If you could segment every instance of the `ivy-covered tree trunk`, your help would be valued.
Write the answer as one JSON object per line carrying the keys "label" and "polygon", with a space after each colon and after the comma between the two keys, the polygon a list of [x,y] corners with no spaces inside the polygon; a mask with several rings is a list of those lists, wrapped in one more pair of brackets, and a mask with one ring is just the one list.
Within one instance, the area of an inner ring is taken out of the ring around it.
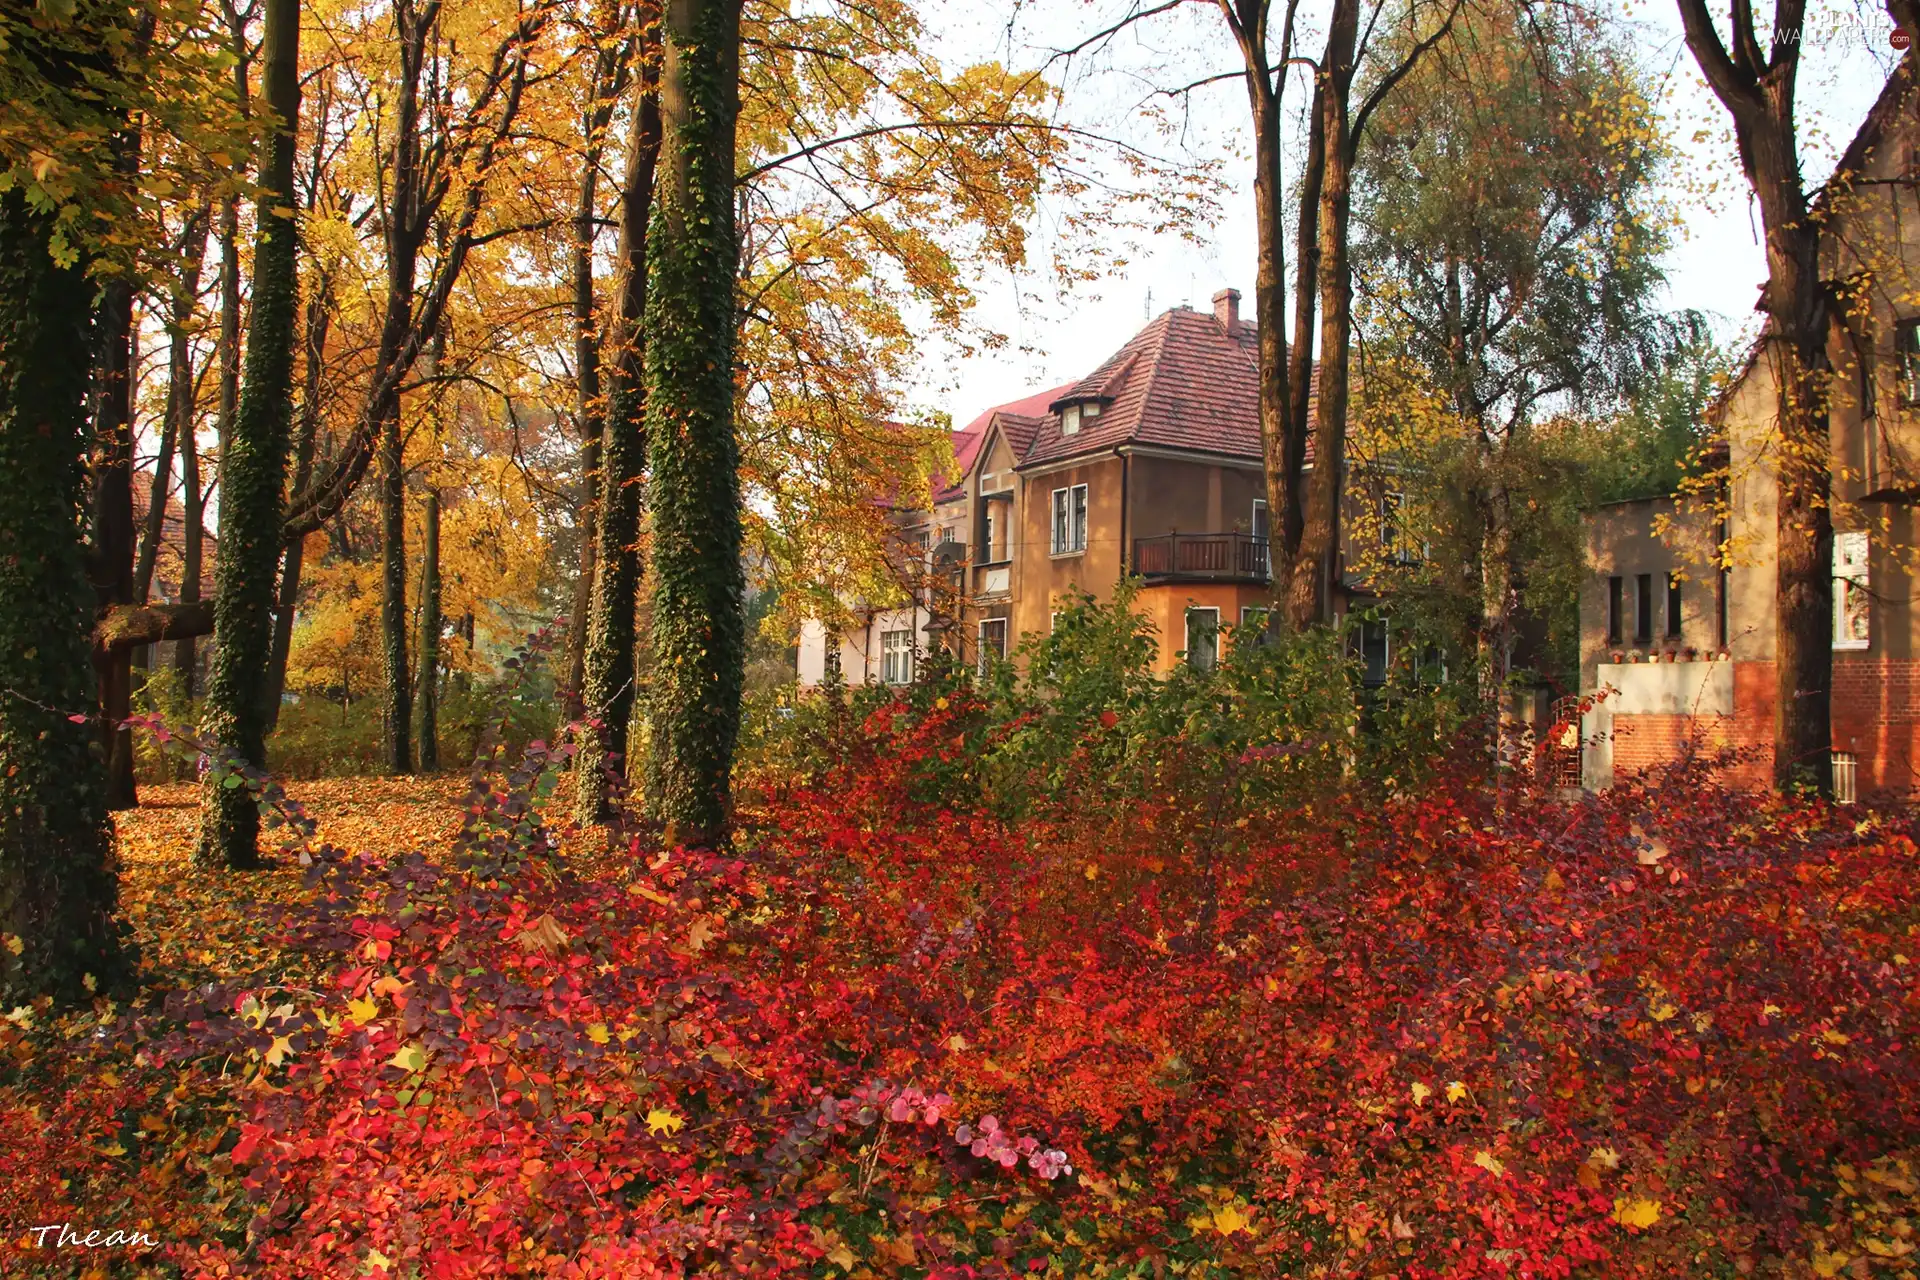
{"label": "ivy-covered tree trunk", "polygon": [[[135,531],[132,507],[132,400],[134,359],[134,291],[130,280],[114,279],[100,291],[100,353],[95,400],[91,566],[99,613],[132,602],[135,571]],[[131,713],[131,649],[98,649],[94,655],[101,712],[99,730],[107,763],[107,801],[110,809],[130,809],[137,804],[130,730],[120,727]]]}
{"label": "ivy-covered tree trunk", "polygon": [[419,766],[422,772],[432,773],[439,769],[437,742],[437,700],[440,659],[439,646],[442,624],[440,562],[440,496],[438,490],[429,490],[426,497],[423,534],[421,592],[421,631],[419,653],[420,690]]}
{"label": "ivy-covered tree trunk", "polygon": [[739,0],[670,0],[665,9],[662,83],[663,161],[651,234],[646,381],[654,566],[649,796],[673,843],[705,843],[723,838],[731,807],[731,771],[738,732],[744,651],[741,501],[734,415],[735,276],[738,248],[734,199],[736,126],[739,98]]}
{"label": "ivy-covered tree trunk", "polygon": [[[302,397],[290,492],[298,494],[310,481],[319,428],[321,381],[332,309],[331,282],[323,271],[307,308]],[[273,640],[265,701],[268,732],[276,726],[284,695],[288,662],[304,564],[305,537],[299,536],[286,540],[277,590]]]}
{"label": "ivy-covered tree trunk", "polygon": [[383,592],[381,614],[385,693],[383,754],[385,767],[394,776],[412,772],[410,666],[407,639],[404,440],[397,402],[381,429],[381,491]]}
{"label": "ivy-covered tree trunk", "polygon": [[593,580],[581,696],[584,720],[574,770],[576,819],[582,823],[605,822],[611,815],[610,770],[627,774],[628,729],[634,707],[636,599],[640,568],[637,546],[641,500],[640,481],[646,458],[644,378],[649,261],[649,227],[662,134],[658,49],[643,47],[622,191],[616,303],[599,363],[609,375],[598,455],[599,494],[595,506],[596,573]]}
{"label": "ivy-covered tree trunk", "polygon": [[[261,166],[250,328],[239,407],[221,462],[220,552],[216,567],[214,652],[202,731],[256,767],[264,760],[265,720],[262,707],[272,635],[275,578],[282,542],[283,493],[291,419],[293,352],[297,287],[293,151],[299,104],[297,66],[298,0],[267,0],[263,56],[265,100],[274,113]],[[238,868],[258,866],[258,808],[246,788],[224,786],[218,774],[209,774],[203,788],[198,861]]]}
{"label": "ivy-covered tree trunk", "polygon": [[42,994],[79,998],[89,974],[102,981],[121,972],[123,960],[114,919],[117,890],[101,763],[86,714],[95,702],[90,636],[95,609],[81,538],[85,483],[87,363],[74,355],[88,350],[92,320],[85,263],[57,266],[48,248],[53,219],[30,211],[22,192],[0,193],[0,475],[6,476],[7,498],[0,505],[0,767],[0,958],[0,999],[8,1008]]}

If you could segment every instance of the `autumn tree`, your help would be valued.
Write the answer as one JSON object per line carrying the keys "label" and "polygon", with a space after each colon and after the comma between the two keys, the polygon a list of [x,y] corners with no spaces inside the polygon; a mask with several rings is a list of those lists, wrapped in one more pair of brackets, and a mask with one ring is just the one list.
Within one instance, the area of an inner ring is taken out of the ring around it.
{"label": "autumn tree", "polygon": [[[1231,76],[1209,76],[1178,91],[1183,94],[1220,79],[1240,79],[1248,96],[1254,142],[1257,260],[1255,298],[1261,427],[1269,510],[1274,513],[1272,560],[1276,601],[1272,624],[1303,628],[1328,620],[1344,477],[1352,334],[1352,269],[1349,256],[1353,170],[1369,119],[1427,52],[1447,37],[1463,1],[1333,0],[1318,58],[1294,53],[1299,0],[1288,0],[1276,33],[1272,0],[1213,0],[1235,42],[1242,67]],[[1290,345],[1284,308],[1287,237],[1280,131],[1284,90],[1293,65],[1304,64],[1313,78],[1308,131],[1296,195],[1294,307]],[[1355,81],[1371,55],[1375,68],[1359,104],[1353,101]],[[1308,469],[1309,439],[1316,464]]]}
{"label": "autumn tree", "polygon": [[735,133],[740,101],[740,0],[669,0],[663,12],[661,164],[648,255],[646,426],[651,466],[649,505],[654,540],[652,741],[648,775],[651,803],[669,826],[669,842],[719,838],[730,816],[732,758],[738,731],[745,640],[738,445],[734,419],[735,274],[738,252],[735,218]]}
{"label": "autumn tree", "polygon": [[[619,214],[613,307],[604,332],[577,348],[582,410],[599,423],[594,447],[592,557],[583,570],[592,575],[588,615],[575,624],[584,641],[580,695],[584,720],[575,777],[575,816],[583,822],[604,821],[609,815],[609,768],[626,775],[629,725],[634,707],[636,604],[639,570],[640,484],[646,456],[644,369],[649,330],[644,324],[648,291],[650,222],[663,135],[660,80],[664,53],[661,17],[652,5],[643,5],[635,17],[637,50]],[[582,298],[576,281],[576,317],[584,306],[591,325],[591,297]]]}
{"label": "autumn tree", "polygon": [[[242,762],[260,767],[265,759],[267,660],[272,647],[274,586],[279,559],[286,462],[291,425],[297,292],[297,226],[294,169],[300,98],[298,69],[299,7],[295,0],[266,0],[263,62],[264,106],[271,114],[263,129],[252,287],[252,307],[239,409],[221,454],[220,553],[216,568],[214,653],[201,729]],[[244,869],[258,865],[258,808],[246,788],[228,785],[229,773],[215,769],[203,781],[198,861]]]}
{"label": "autumn tree", "polygon": [[[1355,260],[1368,346],[1378,371],[1375,418],[1401,438],[1375,438],[1375,461],[1410,466],[1405,488],[1424,488],[1421,478],[1465,501],[1479,581],[1470,627],[1490,701],[1505,686],[1523,574],[1520,532],[1557,488],[1575,483],[1579,454],[1568,412],[1594,417],[1616,411],[1685,328],[1658,312],[1664,211],[1654,191],[1665,155],[1646,77],[1616,34],[1565,10],[1520,14],[1494,7],[1467,13],[1373,117],[1373,140],[1358,161]],[[1458,562],[1443,555],[1438,565],[1385,565],[1391,579],[1454,573]],[[1409,361],[1413,395],[1396,404],[1394,361]],[[1565,586],[1562,575],[1535,574],[1531,587]],[[1545,418],[1561,419],[1547,438],[1535,434]]]}
{"label": "autumn tree", "polygon": [[[1827,347],[1836,315],[1828,284],[1821,277],[1822,227],[1801,170],[1797,88],[1808,18],[1805,0],[1778,0],[1768,32],[1751,4],[1733,0],[1722,33],[1706,0],[1677,0],[1688,46],[1708,85],[1732,119],[1741,165],[1761,215],[1768,275],[1759,306],[1768,316],[1762,341],[1776,387],[1778,485],[1775,603],[1775,734],[1773,772],[1776,786],[1810,785],[1823,794],[1831,793],[1832,463],[1829,430],[1832,367]],[[1897,26],[1920,33],[1920,1],[1888,0],[1885,7]],[[1920,53],[1910,48],[1894,74],[1913,77]]]}
{"label": "autumn tree", "polygon": [[102,761],[94,744],[91,634],[95,611],[81,536],[86,488],[88,369],[76,354],[90,349],[95,319],[88,273],[98,251],[82,210],[112,205],[118,166],[98,140],[124,127],[131,109],[126,97],[89,93],[91,83],[125,84],[115,55],[133,35],[124,7],[84,2],[61,15],[13,7],[0,18],[0,293],[0,464],[8,478],[9,496],[0,509],[0,823],[0,991],[9,1003],[45,993],[74,998],[94,979],[117,976],[123,961],[114,918],[117,897]]}

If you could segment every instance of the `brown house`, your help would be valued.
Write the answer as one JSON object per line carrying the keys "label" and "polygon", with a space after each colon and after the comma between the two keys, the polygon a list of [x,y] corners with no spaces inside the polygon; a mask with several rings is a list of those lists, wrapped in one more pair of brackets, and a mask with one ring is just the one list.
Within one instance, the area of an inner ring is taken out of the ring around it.
{"label": "brown house", "polygon": [[[1143,582],[1136,604],[1161,637],[1156,669],[1217,662],[1231,629],[1251,620],[1271,600],[1254,326],[1240,317],[1238,291],[1218,292],[1210,314],[1183,308],[1164,311],[1086,378],[990,409],[954,435],[959,478],[933,494],[930,508],[898,515],[925,551],[928,586],[905,605],[866,613],[866,626],[843,636],[832,654],[824,629],[813,623],[802,633],[798,669],[803,685],[818,682],[834,659],[849,682],[911,680],[915,657],[938,645],[967,662],[1012,655],[1022,634],[1046,632],[1061,601],[1082,590],[1104,600],[1130,571]],[[1337,611],[1362,588],[1340,573]]]}
{"label": "brown house", "polygon": [[[1920,790],[1920,613],[1916,613],[1915,507],[1920,500],[1920,100],[1909,64],[1894,74],[1818,201],[1829,235],[1822,269],[1837,298],[1829,350],[1834,371],[1830,426],[1833,525],[1832,744],[1836,790],[1844,797]],[[1589,575],[1582,596],[1582,689],[1612,691],[1584,724],[1583,779],[1590,788],[1691,752],[1749,749],[1735,780],[1759,785],[1770,777],[1776,703],[1774,600],[1777,492],[1776,384],[1764,334],[1741,374],[1710,415],[1725,444],[1725,480],[1718,504],[1649,499],[1602,508],[1588,516]]]}

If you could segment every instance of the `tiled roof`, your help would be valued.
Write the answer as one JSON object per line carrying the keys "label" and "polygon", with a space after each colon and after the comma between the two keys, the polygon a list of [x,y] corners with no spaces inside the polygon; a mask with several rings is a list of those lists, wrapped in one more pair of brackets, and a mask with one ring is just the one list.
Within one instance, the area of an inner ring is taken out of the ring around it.
{"label": "tiled roof", "polygon": [[1135,443],[1257,459],[1263,456],[1259,428],[1257,354],[1252,326],[1240,323],[1232,334],[1214,314],[1182,308],[1163,312],[1089,376],[1077,382],[1055,400],[1098,397],[1105,401],[1102,412],[1072,436],[1061,434],[1059,413],[1049,413],[1031,448],[1023,452],[1022,465],[1051,462]]}
{"label": "tiled roof", "polygon": [[958,471],[954,483],[944,486],[936,484],[934,500],[938,504],[960,495],[960,483],[970,472],[988,433],[988,428],[998,416],[1017,459],[1023,455],[1032,442],[1035,433],[1047,414],[1047,407],[1070,389],[1071,383],[987,409],[953,434],[953,445]]}

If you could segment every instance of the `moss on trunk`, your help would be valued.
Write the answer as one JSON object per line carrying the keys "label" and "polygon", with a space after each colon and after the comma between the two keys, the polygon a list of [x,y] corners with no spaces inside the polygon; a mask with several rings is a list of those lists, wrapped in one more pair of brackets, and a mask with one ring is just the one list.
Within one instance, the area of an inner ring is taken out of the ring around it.
{"label": "moss on trunk", "polygon": [[0,999],[8,1007],[44,993],[76,998],[85,994],[87,975],[104,982],[122,973],[126,959],[114,920],[117,891],[101,764],[91,723],[71,719],[92,709],[96,694],[90,644],[94,607],[82,541],[88,369],[75,354],[89,349],[91,294],[82,262],[61,268],[48,252],[52,218],[32,212],[18,189],[0,195],[0,469],[9,491],[0,513],[0,935]]}
{"label": "moss on trunk", "polygon": [[734,415],[735,275],[738,249],[734,199],[735,131],[739,100],[739,0],[670,0],[665,13],[661,101],[664,126],[660,174],[649,248],[646,385],[654,580],[649,799],[675,837],[706,842],[722,836],[730,811],[730,777],[739,724],[744,642],[741,503]]}

